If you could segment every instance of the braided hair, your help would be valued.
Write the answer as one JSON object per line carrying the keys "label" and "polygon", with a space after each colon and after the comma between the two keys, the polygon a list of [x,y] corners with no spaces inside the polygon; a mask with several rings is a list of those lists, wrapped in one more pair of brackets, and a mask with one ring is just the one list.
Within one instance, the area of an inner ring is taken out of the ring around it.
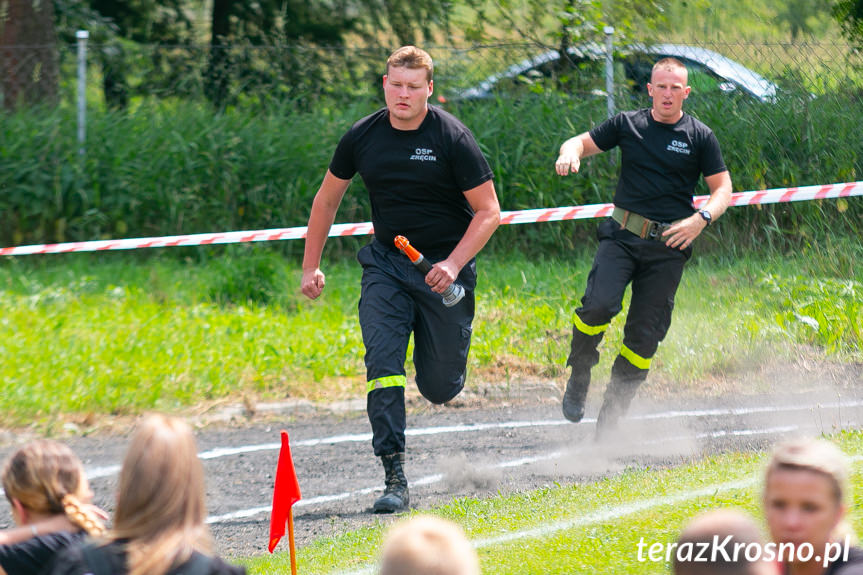
{"label": "braided hair", "polygon": [[92,536],[100,536],[104,531],[104,526],[100,518],[81,501],[91,498],[91,494],[81,461],[68,446],[52,440],[40,439],[25,444],[7,459],[0,474],[4,491],[9,501],[16,500],[28,511],[43,515],[65,514],[71,522]]}

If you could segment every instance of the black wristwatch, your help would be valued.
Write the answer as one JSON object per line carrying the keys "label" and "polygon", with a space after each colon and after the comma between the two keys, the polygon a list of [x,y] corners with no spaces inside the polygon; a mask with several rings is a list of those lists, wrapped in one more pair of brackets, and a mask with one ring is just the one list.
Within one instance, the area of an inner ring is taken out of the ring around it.
{"label": "black wristwatch", "polygon": [[706,226],[710,226],[712,222],[712,217],[709,211],[708,211],[704,209],[699,209],[698,213],[703,219],[706,223]]}

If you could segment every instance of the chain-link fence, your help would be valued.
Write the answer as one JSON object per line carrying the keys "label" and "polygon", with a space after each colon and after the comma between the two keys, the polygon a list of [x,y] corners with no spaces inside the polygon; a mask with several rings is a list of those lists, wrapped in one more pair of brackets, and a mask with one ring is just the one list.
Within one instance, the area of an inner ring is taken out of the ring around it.
{"label": "chain-link fence", "polygon": [[[228,105],[254,105],[288,101],[311,107],[322,98],[340,99],[377,94],[388,48],[327,48],[293,45],[273,46],[143,45],[117,42],[109,45],[90,44],[87,51],[87,105],[122,109],[143,98],[204,100],[220,107]],[[614,87],[618,96],[642,90],[649,75],[649,65],[661,55],[681,56],[689,66],[694,92],[739,91],[769,101],[773,90],[802,90],[821,96],[839,89],[863,94],[863,55],[848,44],[691,43],[659,46],[615,46]],[[429,47],[436,62],[436,92],[441,98],[509,96],[560,90],[579,96],[605,94],[605,46],[589,44],[572,46],[562,61],[556,48],[531,44],[510,44],[457,49],[449,47]],[[2,100],[8,109],[21,101],[74,103],[76,95],[76,49],[75,45],[0,47],[0,68],[3,72]],[[753,93],[759,83],[768,89]]]}
{"label": "chain-link fence", "polygon": [[[79,90],[78,45],[33,48],[0,48],[0,69],[13,71],[0,80],[6,114],[0,125],[0,245],[278,227],[302,224],[338,137],[359,117],[382,104],[381,76],[389,49],[229,46],[214,50],[207,46],[143,46],[121,43],[86,46],[83,90]],[[472,129],[495,171],[497,189],[504,210],[608,202],[617,170],[612,153],[590,162],[575,180],[558,178],[551,168],[559,142],[605,118],[609,95],[619,110],[649,105],[644,89],[653,61],[664,55],[678,56],[687,62],[693,91],[684,108],[715,129],[737,191],[852,181],[863,175],[863,143],[858,132],[863,110],[863,56],[845,44],[693,44],[614,47],[612,89],[607,89],[605,45],[573,45],[561,59],[557,48],[532,44],[428,48],[436,62],[434,98],[451,109]],[[809,208],[813,227],[857,230],[860,205],[837,202],[827,218],[815,202],[805,208],[740,211],[725,220],[755,239],[766,224],[780,237],[805,238],[802,226]],[[370,209],[360,190],[344,200],[340,209],[342,221],[364,221]],[[551,239],[563,245],[572,240],[561,235]],[[545,242],[548,229],[536,232]],[[534,241],[527,226],[521,234]],[[86,105],[78,109],[79,93]]]}

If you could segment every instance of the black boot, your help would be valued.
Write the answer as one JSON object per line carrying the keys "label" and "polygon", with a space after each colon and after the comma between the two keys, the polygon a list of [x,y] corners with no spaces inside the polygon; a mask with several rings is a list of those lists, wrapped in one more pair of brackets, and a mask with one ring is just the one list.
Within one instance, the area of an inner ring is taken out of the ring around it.
{"label": "black boot", "polygon": [[590,382],[590,368],[585,371],[578,368],[578,366],[572,366],[572,371],[567,383],[566,389],[562,401],[562,410],[565,417],[569,421],[577,423],[583,418],[585,411],[585,407],[586,397]]}
{"label": "black boot", "polygon": [[597,418],[596,440],[604,439],[615,430],[620,419],[627,411],[640,385],[647,377],[648,369],[638,369],[621,356],[617,356],[612,369],[612,375],[604,394],[603,403]]}
{"label": "black boot", "polygon": [[405,458],[405,452],[380,456],[385,470],[386,477],[385,481],[386,487],[383,495],[374,502],[373,513],[390,513],[407,510],[409,506],[409,492],[408,483],[403,471],[403,466]]}
{"label": "black boot", "polygon": [[591,369],[599,360],[599,354],[597,348],[604,334],[587,335],[580,331],[574,325],[572,329],[571,350],[566,364],[572,369],[562,401],[562,410],[566,419],[572,422],[578,422],[583,418],[585,410],[585,403],[591,377]]}

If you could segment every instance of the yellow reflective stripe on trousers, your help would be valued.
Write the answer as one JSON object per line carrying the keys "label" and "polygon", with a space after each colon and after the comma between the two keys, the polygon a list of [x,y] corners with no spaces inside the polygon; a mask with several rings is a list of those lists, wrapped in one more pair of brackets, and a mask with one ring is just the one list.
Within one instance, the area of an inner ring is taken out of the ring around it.
{"label": "yellow reflective stripe on trousers", "polygon": [[587,335],[592,336],[597,335],[604,332],[607,328],[609,324],[607,323],[603,325],[595,326],[590,326],[584,323],[576,313],[573,313],[573,323],[577,330]]}
{"label": "yellow reflective stripe on trousers", "polygon": [[388,376],[368,381],[367,388],[367,393],[377,389],[393,387],[406,387],[406,376],[402,375],[395,375],[391,376]]}
{"label": "yellow reflective stripe on trousers", "polygon": [[621,345],[620,355],[627,359],[631,364],[640,369],[649,369],[651,364],[651,358],[645,358],[640,356],[625,345]]}

